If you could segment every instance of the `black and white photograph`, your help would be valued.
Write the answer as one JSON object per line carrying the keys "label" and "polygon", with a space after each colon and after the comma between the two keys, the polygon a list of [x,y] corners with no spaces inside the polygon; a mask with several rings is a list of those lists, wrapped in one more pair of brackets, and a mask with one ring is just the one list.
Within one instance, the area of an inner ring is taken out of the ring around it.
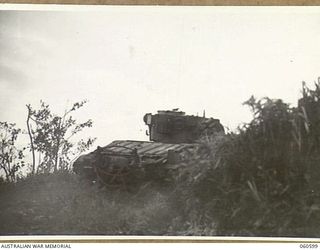
{"label": "black and white photograph", "polygon": [[181,236],[204,236],[320,238],[320,7],[150,6],[4,5],[0,6],[0,236]]}

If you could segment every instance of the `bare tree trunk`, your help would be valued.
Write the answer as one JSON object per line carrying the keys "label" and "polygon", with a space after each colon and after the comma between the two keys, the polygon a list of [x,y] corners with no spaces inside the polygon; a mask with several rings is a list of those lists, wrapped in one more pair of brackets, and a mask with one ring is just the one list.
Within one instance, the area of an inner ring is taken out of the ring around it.
{"label": "bare tree trunk", "polygon": [[0,169],[3,169],[5,173],[6,180],[9,182],[10,181],[9,176],[10,176],[5,166],[3,165],[4,166],[0,165]]}
{"label": "bare tree trunk", "polygon": [[8,170],[9,180],[10,178],[12,182],[13,180],[13,173],[15,172],[12,171],[9,159],[7,159],[7,166]]}
{"label": "bare tree trunk", "polygon": [[2,161],[1,159],[0,169],[3,169],[5,173],[6,179],[9,183],[10,179],[9,181],[9,175],[6,164],[7,159],[3,156],[5,155],[4,152],[4,147],[1,147],[2,154],[1,155]]}
{"label": "bare tree trunk", "polygon": [[38,162],[36,170],[35,170],[37,174],[39,173],[39,169],[41,162],[41,153],[39,153],[38,156]]}
{"label": "bare tree trunk", "polygon": [[30,105],[27,105],[28,110],[27,125],[28,133],[30,140],[31,149],[32,155],[32,174],[36,173],[35,172],[35,154],[33,142],[33,139],[30,126],[29,122],[30,120],[31,113],[31,109]]}
{"label": "bare tree trunk", "polygon": [[59,157],[60,142],[61,136],[61,117],[59,121],[58,131],[57,136],[58,134],[57,143],[55,155],[55,159],[54,172],[57,172],[58,169]]}

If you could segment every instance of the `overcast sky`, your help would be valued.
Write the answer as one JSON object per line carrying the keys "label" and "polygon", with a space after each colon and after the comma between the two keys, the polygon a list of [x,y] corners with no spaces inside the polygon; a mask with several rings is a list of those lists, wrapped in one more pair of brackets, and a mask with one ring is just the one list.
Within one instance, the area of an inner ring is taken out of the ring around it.
{"label": "overcast sky", "polygon": [[25,128],[26,112],[25,104],[29,103],[38,108],[40,98],[48,103],[56,113],[62,112],[66,106],[83,99],[88,99],[89,103],[79,111],[79,122],[91,117],[95,125],[84,134],[98,137],[97,145],[103,146],[116,139],[126,139],[147,140],[145,133],[146,127],[141,119],[146,112],[154,113],[158,110],[178,108],[190,114],[201,114],[205,108],[207,115],[221,120],[222,124],[233,129],[243,122],[249,121],[251,117],[249,110],[241,105],[253,94],[258,97],[280,98],[295,105],[300,94],[301,83],[303,80],[312,84],[320,74],[320,7],[272,7],[139,7],[108,7],[88,9],[57,11],[14,11],[4,10],[0,12],[0,121],[16,122],[20,128]]}

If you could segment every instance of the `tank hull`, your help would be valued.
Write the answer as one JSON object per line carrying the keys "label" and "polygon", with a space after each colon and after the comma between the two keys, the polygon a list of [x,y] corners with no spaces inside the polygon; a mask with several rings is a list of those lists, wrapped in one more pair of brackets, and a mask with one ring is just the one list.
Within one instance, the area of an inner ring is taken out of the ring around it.
{"label": "tank hull", "polygon": [[126,188],[133,185],[140,185],[141,183],[149,181],[160,182],[170,181],[170,176],[169,172],[172,171],[174,165],[182,161],[187,157],[188,153],[196,148],[198,144],[193,144],[183,143],[179,144],[144,141],[122,140],[116,140],[104,147],[99,147],[94,151],[86,155],[80,156],[74,163],[73,168],[76,173],[84,176],[92,181],[98,181],[103,184],[109,186],[122,187]]}

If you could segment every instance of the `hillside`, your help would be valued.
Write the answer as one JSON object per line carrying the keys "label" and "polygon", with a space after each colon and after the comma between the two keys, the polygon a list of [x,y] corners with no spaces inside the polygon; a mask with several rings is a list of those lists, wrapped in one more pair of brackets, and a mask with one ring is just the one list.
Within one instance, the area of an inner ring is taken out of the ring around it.
{"label": "hillside", "polygon": [[168,201],[168,196],[162,192],[147,188],[141,193],[138,192],[134,194],[123,191],[117,191],[109,192],[85,181],[81,180],[75,175],[71,173],[58,173],[54,174],[39,175],[28,177],[15,183],[4,184],[0,185],[0,235],[17,235],[34,234],[38,235],[47,234],[55,234],[59,235],[64,234],[70,235],[79,234],[106,234],[110,235],[133,234],[166,234],[170,232],[171,221],[176,214],[173,210]]}

